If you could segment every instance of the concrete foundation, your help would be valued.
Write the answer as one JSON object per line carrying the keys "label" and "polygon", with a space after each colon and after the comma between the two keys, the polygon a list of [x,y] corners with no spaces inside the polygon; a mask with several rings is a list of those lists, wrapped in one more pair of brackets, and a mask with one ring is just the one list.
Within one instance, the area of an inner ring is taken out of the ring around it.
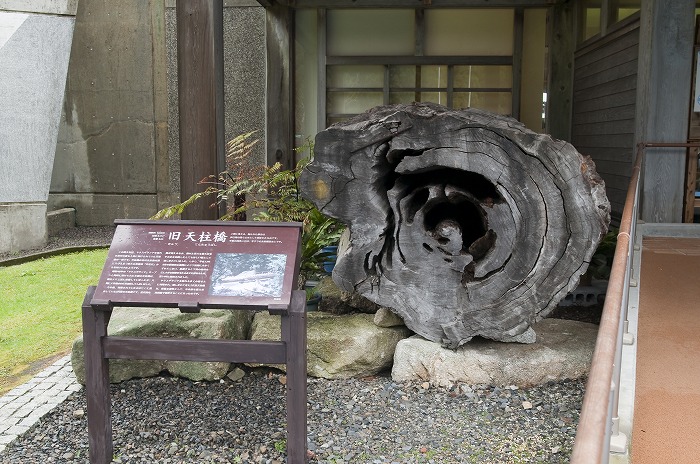
{"label": "concrete foundation", "polygon": [[48,212],[46,215],[47,232],[49,237],[57,235],[60,232],[67,229],[74,228],[76,223],[75,213],[75,209],[71,208],[63,208],[57,210]]}
{"label": "concrete foundation", "polygon": [[46,203],[6,203],[0,205],[0,252],[5,253],[13,253],[27,249],[43,247],[47,243],[46,210]]}
{"label": "concrete foundation", "polygon": [[51,194],[48,207],[52,210],[70,207],[76,210],[76,225],[87,226],[113,225],[115,219],[122,218],[150,218],[158,208],[157,196],[153,194],[136,195],[104,194],[74,194]]}

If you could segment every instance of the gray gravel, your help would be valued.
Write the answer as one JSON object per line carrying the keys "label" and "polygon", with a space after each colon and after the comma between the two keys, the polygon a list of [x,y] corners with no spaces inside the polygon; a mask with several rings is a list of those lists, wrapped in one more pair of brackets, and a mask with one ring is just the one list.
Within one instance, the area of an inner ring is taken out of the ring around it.
{"label": "gray gravel", "polygon": [[[430,387],[419,383],[395,383],[387,375],[363,379],[335,380],[309,379],[308,423],[309,449],[317,463],[489,463],[568,462],[584,388],[583,381],[565,381],[527,389],[456,385],[450,389]],[[242,380],[207,383],[168,377],[133,380],[112,386],[112,410],[116,463],[285,463],[285,399],[282,373],[264,370],[250,370]],[[0,454],[1,463],[87,463],[87,429],[84,391],[74,394]]]}
{"label": "gray gravel", "polygon": [[[503,388],[481,385],[456,385],[448,389],[417,383],[394,383],[388,374],[369,378],[344,380],[309,379],[308,425],[309,449],[316,463],[563,463],[569,460],[585,384],[583,380],[558,382],[527,389]],[[112,419],[116,463],[285,463],[285,409],[284,376],[277,371],[246,369],[247,374],[242,380],[209,383],[166,377],[133,380],[112,386]],[[87,429],[85,395],[83,390],[70,397],[0,453],[0,464],[88,463]],[[65,230],[40,252],[68,246],[109,244],[114,229],[110,227],[81,228]]]}
{"label": "gray gravel", "polygon": [[115,228],[112,226],[96,226],[94,227],[79,227],[67,229],[60,231],[57,235],[49,237],[47,245],[41,248],[20,251],[12,253],[0,253],[0,263],[7,260],[14,260],[54,251],[69,247],[100,246],[106,246],[110,245]]}

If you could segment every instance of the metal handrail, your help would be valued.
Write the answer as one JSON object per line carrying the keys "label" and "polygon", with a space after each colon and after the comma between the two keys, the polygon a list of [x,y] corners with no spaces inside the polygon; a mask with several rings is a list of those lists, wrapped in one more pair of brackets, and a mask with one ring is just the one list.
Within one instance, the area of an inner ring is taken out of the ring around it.
{"label": "metal handrail", "polygon": [[627,266],[631,227],[642,159],[643,154],[642,147],[639,147],[636,160],[633,167],[617,240],[617,244],[611,269],[610,277],[590,370],[571,458],[571,464],[590,464],[594,455],[602,458],[609,448],[609,408],[611,404],[611,388],[617,344],[622,342],[618,338],[624,288],[628,286],[624,280]]}
{"label": "metal handrail", "polygon": [[633,166],[620,225],[614,257],[607,292],[583,402],[570,463],[575,464],[608,463],[612,428],[612,418],[617,415],[619,393],[620,365],[624,331],[624,323],[627,317],[629,286],[638,209],[640,177],[640,172],[645,148],[681,148],[698,147],[699,143],[646,143],[637,144],[637,155]]}

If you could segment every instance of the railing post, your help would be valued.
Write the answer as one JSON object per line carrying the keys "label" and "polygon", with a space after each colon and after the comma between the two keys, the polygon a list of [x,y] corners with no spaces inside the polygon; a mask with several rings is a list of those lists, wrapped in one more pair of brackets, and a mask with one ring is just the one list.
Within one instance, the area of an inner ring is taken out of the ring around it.
{"label": "railing post", "polygon": [[[625,272],[625,276],[622,303],[620,310],[620,322],[617,337],[613,376],[613,381],[611,387],[611,409],[610,413],[611,421],[611,429],[609,435],[610,439],[608,443],[609,448],[608,452],[621,453],[626,453],[627,449],[627,437],[624,433],[620,432],[619,425],[619,401],[621,377],[621,369],[623,338],[628,324],[626,324],[629,289],[630,266],[628,265]],[[628,245],[628,261],[630,257],[629,252],[630,248]],[[628,241],[632,244],[632,239]]]}
{"label": "railing post", "polygon": [[307,359],[306,350],[307,338],[306,315],[306,297],[304,291],[295,291],[293,293],[288,315],[282,316],[283,324],[283,337],[287,345],[287,382],[286,386],[287,414],[287,455],[289,464],[301,464],[307,462]]}
{"label": "railing post", "polygon": [[[634,262],[635,251],[639,250],[637,243],[637,227],[638,211],[640,184],[637,182],[634,199],[633,211],[630,226],[630,238],[629,251],[628,253],[630,262],[628,266],[629,271],[628,273],[631,281],[632,276],[632,270],[634,267]],[[625,345],[633,345],[635,341],[634,334],[629,332],[629,322],[628,318],[629,308],[629,289],[628,287],[625,299],[625,304],[623,308],[624,312],[624,320],[623,343]]]}
{"label": "railing post", "polygon": [[92,286],[87,290],[82,307],[83,338],[85,362],[85,383],[87,407],[89,458],[91,464],[107,464],[112,461],[113,453],[111,418],[111,406],[108,359],[103,356],[102,340],[107,334],[108,314],[101,310],[95,310],[90,303],[96,288]]}

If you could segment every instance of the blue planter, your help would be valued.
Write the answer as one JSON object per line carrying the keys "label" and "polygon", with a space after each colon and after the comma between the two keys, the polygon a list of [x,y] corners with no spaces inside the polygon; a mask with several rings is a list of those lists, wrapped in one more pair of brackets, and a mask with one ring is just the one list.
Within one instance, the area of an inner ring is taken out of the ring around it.
{"label": "blue planter", "polygon": [[[307,292],[306,311],[315,311],[318,309],[318,305],[322,298],[321,294],[314,292],[313,289],[317,286],[318,282],[313,280],[309,280],[304,283],[304,288]],[[307,291],[311,289],[311,292]]]}
{"label": "blue planter", "polygon": [[318,309],[318,305],[320,302],[322,298],[320,294],[314,294],[311,298],[307,300],[306,305],[306,310],[307,312],[312,311],[317,311]]}
{"label": "blue planter", "polygon": [[326,273],[331,274],[336,262],[337,256],[337,246],[327,246],[322,249],[322,253],[326,254],[325,262],[324,260],[323,264],[323,268]]}

